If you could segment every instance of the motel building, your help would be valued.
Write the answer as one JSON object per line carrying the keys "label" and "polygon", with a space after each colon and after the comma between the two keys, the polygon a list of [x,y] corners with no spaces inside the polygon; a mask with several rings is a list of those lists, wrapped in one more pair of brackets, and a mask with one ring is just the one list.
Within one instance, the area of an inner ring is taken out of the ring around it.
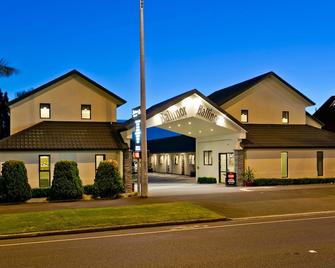
{"label": "motel building", "polygon": [[[335,133],[323,129],[323,123],[306,112],[306,108],[315,105],[311,100],[274,73],[270,72],[235,85],[219,90],[208,96],[194,89],[164,101],[147,109],[147,128],[157,127],[183,135],[169,140],[150,141],[149,146],[149,168],[154,172],[177,174],[199,177],[215,177],[219,183],[225,183],[227,171],[236,173],[238,184],[242,182],[244,170],[248,167],[253,168],[256,178],[335,178]],[[11,135],[0,141],[0,163],[10,160],[22,160],[26,166],[30,185],[34,188],[51,186],[55,162],[62,160],[73,160],[77,162],[83,184],[93,184],[97,167],[102,160],[117,160],[127,191],[131,190],[131,176],[132,162],[130,144],[135,128],[135,119],[130,119],[124,124],[117,123],[117,108],[127,102],[99,84],[77,71],[73,70],[49,82],[10,102],[11,126]]]}

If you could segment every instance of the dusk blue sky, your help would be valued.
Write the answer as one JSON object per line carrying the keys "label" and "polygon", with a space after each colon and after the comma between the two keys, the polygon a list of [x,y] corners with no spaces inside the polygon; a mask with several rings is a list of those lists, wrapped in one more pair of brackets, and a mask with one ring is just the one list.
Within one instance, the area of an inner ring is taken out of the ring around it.
{"label": "dusk blue sky", "polygon": [[[171,0],[167,1],[145,0],[147,93],[149,106],[195,87],[207,95],[216,90],[269,71],[274,71],[313,100],[320,106],[328,97],[335,94],[335,1],[275,1]],[[77,69],[128,101],[118,112],[118,119],[129,119],[131,108],[139,104],[139,32],[138,0],[75,1],[71,0],[45,1],[26,1],[12,0],[1,2],[1,27],[0,56],[20,70],[19,74],[8,78],[0,78],[0,88],[9,92],[11,98],[15,97],[15,92],[34,88],[72,69]],[[315,107],[308,110],[313,112]]]}

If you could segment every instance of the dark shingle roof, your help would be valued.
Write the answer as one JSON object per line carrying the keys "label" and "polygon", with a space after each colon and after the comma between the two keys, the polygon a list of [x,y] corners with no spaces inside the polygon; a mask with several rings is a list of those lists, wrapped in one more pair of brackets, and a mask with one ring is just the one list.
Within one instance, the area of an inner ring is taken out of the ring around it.
{"label": "dark shingle roof", "polygon": [[4,139],[0,141],[0,151],[26,151],[57,150],[120,150],[129,148],[124,142],[119,132],[125,128],[117,124],[112,124],[108,122],[64,122],[44,121]]}
{"label": "dark shingle roof", "polygon": [[328,131],[320,129],[307,125],[279,125],[247,124],[244,126],[247,131],[247,139],[242,141],[242,146],[245,148],[335,148],[335,133]]}
{"label": "dark shingle roof", "polygon": [[225,88],[217,91],[209,95],[208,98],[220,106],[239,95],[248,90],[268,77],[273,76],[280,80],[280,81],[286,85],[312,105],[315,105],[315,103],[280,77],[275,73],[273,72],[269,72],[253,78],[245,81]]}
{"label": "dark shingle roof", "polygon": [[148,141],[148,150],[152,153],[168,153],[189,152],[195,152],[195,139],[187,136],[181,135],[177,136],[167,138],[152,140]]}
{"label": "dark shingle roof", "polygon": [[69,72],[35,89],[30,91],[26,94],[24,94],[21,96],[11,101],[10,101],[9,105],[12,105],[30,96],[39,92],[44,89],[57,83],[73,75],[76,75],[80,77],[109,95],[114,98],[119,102],[117,105],[118,106],[125,104],[126,102],[125,100],[113,93],[101,85],[86,76],[80,72],[76,70],[73,70]]}
{"label": "dark shingle roof", "polygon": [[324,128],[328,130],[335,131],[335,96],[332,96],[315,112],[313,116],[315,117],[324,123]]}

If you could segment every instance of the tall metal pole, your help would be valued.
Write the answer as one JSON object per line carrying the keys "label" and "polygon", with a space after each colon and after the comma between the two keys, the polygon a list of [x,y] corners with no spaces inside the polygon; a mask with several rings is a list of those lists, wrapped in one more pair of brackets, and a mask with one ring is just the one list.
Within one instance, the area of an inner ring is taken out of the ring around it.
{"label": "tall metal pole", "polygon": [[144,0],[140,0],[140,69],[141,91],[141,175],[140,173],[141,179],[140,181],[141,185],[141,191],[140,196],[144,198],[148,197],[148,174],[147,151],[147,143],[146,120],[146,95],[145,76],[145,72],[144,49]]}

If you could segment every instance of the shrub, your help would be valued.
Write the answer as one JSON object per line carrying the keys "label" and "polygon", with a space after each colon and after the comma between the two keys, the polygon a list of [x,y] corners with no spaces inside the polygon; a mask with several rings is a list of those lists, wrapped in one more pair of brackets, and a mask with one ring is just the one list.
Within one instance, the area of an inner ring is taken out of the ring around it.
{"label": "shrub", "polygon": [[199,177],[198,179],[198,183],[201,184],[213,184],[217,183],[217,179],[212,177]]}
{"label": "shrub", "polygon": [[257,186],[266,186],[285,185],[292,185],[311,184],[318,184],[335,183],[335,178],[304,178],[300,179],[258,179],[254,180],[254,185]]}
{"label": "shrub", "polygon": [[85,185],[83,188],[84,194],[89,195],[93,195],[94,191],[94,185]]}
{"label": "shrub", "polygon": [[94,196],[104,198],[115,198],[120,193],[124,192],[124,188],[123,183],[118,170],[118,165],[116,161],[102,161],[99,165],[96,175],[94,186]]}
{"label": "shrub", "polygon": [[30,199],[32,195],[30,186],[28,182],[27,171],[23,162],[11,160],[4,163],[2,169],[2,176],[0,179],[0,201],[5,202],[22,202],[26,201]]}
{"label": "shrub", "polygon": [[254,174],[254,170],[248,166],[246,170],[244,171],[243,176],[243,182],[244,186],[253,186],[254,184],[254,180],[255,176]]}
{"label": "shrub", "polygon": [[36,188],[32,189],[32,198],[43,198],[47,197],[48,198],[50,194],[50,190],[52,189],[49,188]]}
{"label": "shrub", "polygon": [[72,161],[60,161],[55,164],[53,179],[49,197],[50,200],[68,200],[81,199],[83,194],[83,190],[82,183],[79,176],[79,171],[76,162]]}

